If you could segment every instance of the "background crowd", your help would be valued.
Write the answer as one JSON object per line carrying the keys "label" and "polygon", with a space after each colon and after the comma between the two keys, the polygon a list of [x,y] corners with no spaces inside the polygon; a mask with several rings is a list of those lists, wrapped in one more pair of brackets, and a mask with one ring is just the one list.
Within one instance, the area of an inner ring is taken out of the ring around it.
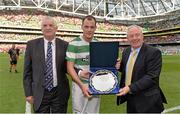
{"label": "background crowd", "polygon": [[[46,12],[42,11],[32,10],[26,9],[22,9],[24,10],[15,10],[11,11],[3,10],[0,13],[0,26],[10,26],[23,27],[34,28],[38,28],[40,24],[39,22],[40,22],[44,15],[46,15]],[[65,16],[61,14],[54,12],[51,15],[57,22],[59,29],[70,30],[81,30],[81,19],[76,17]],[[139,25],[151,31],[152,30],[156,30],[169,28],[178,27],[180,24],[180,18],[174,18],[163,21],[159,21],[158,23],[150,23]],[[173,35],[155,36],[145,37],[144,41],[147,43],[151,44],[176,43],[180,42],[180,35],[178,34],[171,34]],[[21,34],[11,33],[1,33],[0,36],[0,41],[24,41],[24,42],[43,36],[41,35]],[[121,24],[114,24],[107,21],[103,22],[97,22],[97,31],[108,32],[125,32],[127,29],[127,25]],[[161,50],[166,53],[171,52],[175,50],[175,53],[179,53],[178,48],[178,46],[167,46],[160,46]],[[107,38],[99,38],[100,41],[119,41],[121,45],[122,44],[127,44],[127,39],[123,38],[115,38],[111,39]],[[11,45],[7,44],[0,44],[0,52],[7,52]],[[21,53],[25,52],[26,45],[24,44],[17,44],[18,48],[19,48]],[[66,36],[64,37],[59,37],[62,39],[69,42],[75,37],[70,37]],[[4,28],[0,28],[0,30],[5,30]],[[124,47],[122,47],[121,49],[122,51]],[[64,32],[65,34],[68,32]],[[10,30],[12,29],[7,29]]]}

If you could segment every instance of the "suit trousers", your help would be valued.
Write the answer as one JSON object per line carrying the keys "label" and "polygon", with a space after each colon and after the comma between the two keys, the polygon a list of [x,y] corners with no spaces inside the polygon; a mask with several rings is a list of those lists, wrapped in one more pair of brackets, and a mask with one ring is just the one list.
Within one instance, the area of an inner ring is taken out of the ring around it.
{"label": "suit trousers", "polygon": [[58,91],[57,87],[55,87],[50,91],[49,91],[45,89],[43,98],[40,106],[38,110],[35,110],[35,113],[66,113],[67,111],[67,103],[63,104],[65,103],[61,103],[60,96],[58,93]]}
{"label": "suit trousers", "polygon": [[127,94],[127,113],[155,113],[159,114],[158,113],[160,114],[164,109],[163,104],[158,102],[155,103],[150,105],[149,102],[146,102],[147,104],[140,107],[137,106],[138,102],[137,103],[136,97],[133,96],[135,95]]}

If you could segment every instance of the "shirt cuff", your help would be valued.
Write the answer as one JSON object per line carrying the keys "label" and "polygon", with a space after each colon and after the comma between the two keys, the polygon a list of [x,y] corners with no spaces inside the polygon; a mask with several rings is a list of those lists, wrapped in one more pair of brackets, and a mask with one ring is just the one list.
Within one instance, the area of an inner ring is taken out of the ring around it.
{"label": "shirt cuff", "polygon": [[79,70],[78,75],[79,76],[81,77],[81,75],[80,75],[82,71],[83,70]]}
{"label": "shirt cuff", "polygon": [[127,93],[132,94],[132,92],[130,88],[130,85],[129,88],[129,92]]}

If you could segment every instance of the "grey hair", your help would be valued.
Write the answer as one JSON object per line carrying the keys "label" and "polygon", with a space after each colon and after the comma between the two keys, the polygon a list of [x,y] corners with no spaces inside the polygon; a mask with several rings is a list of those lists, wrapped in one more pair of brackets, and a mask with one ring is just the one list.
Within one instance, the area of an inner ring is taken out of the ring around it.
{"label": "grey hair", "polygon": [[143,35],[143,28],[137,25],[132,25],[128,27],[127,30],[127,35],[129,31],[133,28],[138,28],[141,32]]}
{"label": "grey hair", "polygon": [[41,27],[42,25],[42,23],[46,20],[51,20],[53,23],[55,27],[57,27],[57,23],[53,18],[49,16],[46,16],[42,18]]}

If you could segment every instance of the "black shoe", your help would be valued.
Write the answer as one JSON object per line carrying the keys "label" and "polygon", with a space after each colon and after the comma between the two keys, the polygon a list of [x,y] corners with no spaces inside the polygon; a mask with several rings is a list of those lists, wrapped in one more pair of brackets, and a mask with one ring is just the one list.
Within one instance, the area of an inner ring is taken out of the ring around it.
{"label": "black shoe", "polygon": [[18,73],[17,69],[16,71],[15,69],[15,73]]}
{"label": "black shoe", "polygon": [[11,72],[11,70],[8,71]]}

